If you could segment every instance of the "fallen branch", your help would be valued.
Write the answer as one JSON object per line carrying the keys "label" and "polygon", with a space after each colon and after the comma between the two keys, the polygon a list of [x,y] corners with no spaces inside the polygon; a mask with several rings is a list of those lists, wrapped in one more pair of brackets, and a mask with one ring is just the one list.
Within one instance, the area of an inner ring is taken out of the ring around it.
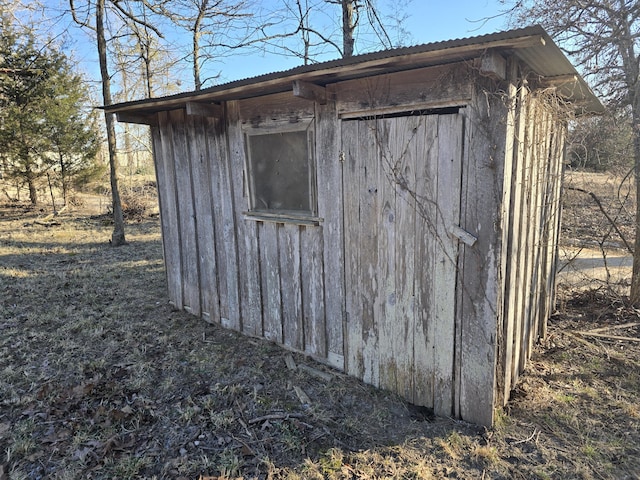
{"label": "fallen branch", "polygon": [[271,414],[263,416],[248,420],[248,424],[252,425],[253,424],[262,422],[270,420],[286,420],[292,418],[302,418],[303,416],[302,414],[292,413],[282,413],[280,414]]}
{"label": "fallen branch", "polygon": [[538,437],[540,433],[537,429],[538,428],[534,428],[534,430],[532,434],[527,438],[522,440],[516,441],[511,443],[511,445],[516,445],[529,442],[529,441],[533,440],[534,436],[535,438],[537,433]]}
{"label": "fallen branch", "polygon": [[627,241],[615,222],[609,215],[605,210],[600,200],[594,193],[581,188],[575,187],[564,187],[568,190],[572,190],[587,194],[592,198],[600,210],[612,227],[616,232],[624,244],[631,255],[635,254],[634,253],[633,249]]}
{"label": "fallen branch", "polygon": [[39,225],[47,227],[56,226],[60,226],[61,224],[60,222],[56,221],[44,221],[34,220],[33,223]]}
{"label": "fallen branch", "polygon": [[640,342],[640,338],[635,337],[631,337],[612,335],[582,331],[575,331],[575,333],[579,335],[614,340],[627,341],[636,342]]}
{"label": "fallen branch", "polygon": [[619,325],[612,325],[610,326],[597,328],[589,330],[586,332],[593,333],[597,333],[604,332],[610,330],[625,328],[629,328],[634,327],[640,325],[640,322],[630,322],[632,323],[628,323]]}

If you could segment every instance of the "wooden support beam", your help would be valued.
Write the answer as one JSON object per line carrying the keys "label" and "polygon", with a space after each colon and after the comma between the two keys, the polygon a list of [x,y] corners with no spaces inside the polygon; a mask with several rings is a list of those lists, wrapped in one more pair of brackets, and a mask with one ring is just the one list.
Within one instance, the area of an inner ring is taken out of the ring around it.
{"label": "wooden support beam", "polygon": [[140,113],[128,112],[117,112],[117,121],[123,123],[140,124],[154,126],[158,125],[157,115],[155,114]]}
{"label": "wooden support beam", "polygon": [[223,110],[221,105],[212,103],[208,103],[186,102],[186,114],[189,116],[197,116],[208,117],[221,118],[223,114]]}
{"label": "wooden support beam", "polygon": [[326,88],[307,82],[300,80],[293,80],[293,95],[297,97],[303,98],[309,100],[314,101],[322,105],[327,104],[327,99]]}
{"label": "wooden support beam", "polygon": [[479,68],[482,75],[488,76],[496,80],[506,80],[506,69],[507,63],[505,57],[494,51],[489,51],[479,59],[479,64],[480,62]]}

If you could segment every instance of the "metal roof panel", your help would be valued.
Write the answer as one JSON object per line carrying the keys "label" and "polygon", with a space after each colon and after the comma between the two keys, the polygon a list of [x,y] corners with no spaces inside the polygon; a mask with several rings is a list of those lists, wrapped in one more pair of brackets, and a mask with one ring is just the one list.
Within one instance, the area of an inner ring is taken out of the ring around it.
{"label": "metal roof panel", "polygon": [[197,91],[185,92],[169,96],[120,103],[103,108],[109,112],[151,112],[180,107],[189,101],[206,101],[211,102],[245,98],[290,90],[292,80],[304,80],[324,85],[350,79],[469,59],[479,55],[490,48],[512,53],[529,66],[534,73],[543,77],[575,77],[575,81],[559,86],[559,92],[571,102],[575,102],[581,112],[599,112],[603,110],[603,106],[560,49],[540,25],[473,37],[462,38],[374,52],[265,74],[217,85]]}

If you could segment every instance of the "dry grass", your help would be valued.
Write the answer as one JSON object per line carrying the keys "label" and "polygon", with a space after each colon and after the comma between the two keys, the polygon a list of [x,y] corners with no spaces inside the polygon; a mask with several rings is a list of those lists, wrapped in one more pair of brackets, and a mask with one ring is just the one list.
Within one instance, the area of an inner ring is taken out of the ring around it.
{"label": "dry grass", "polygon": [[[499,412],[496,428],[487,430],[449,419],[431,419],[394,396],[369,387],[295,354],[294,361],[333,374],[330,381],[285,366],[285,351],[267,342],[245,338],[173,309],[167,305],[158,218],[146,218],[128,227],[128,245],[118,248],[109,247],[110,228],[103,219],[66,212],[58,226],[46,227],[32,223],[38,213],[13,205],[0,209],[0,478],[23,479],[143,479],[251,478],[294,479],[437,479],[441,478],[488,479],[534,478],[593,479],[636,479],[640,468],[640,344],[579,336],[574,332],[605,326],[613,328],[638,320],[638,313],[604,294],[564,292],[563,310],[551,320],[549,341],[538,347],[507,411]],[[301,405],[293,387],[300,387],[311,399],[311,405]],[[630,336],[639,334],[631,327],[618,333]]]}

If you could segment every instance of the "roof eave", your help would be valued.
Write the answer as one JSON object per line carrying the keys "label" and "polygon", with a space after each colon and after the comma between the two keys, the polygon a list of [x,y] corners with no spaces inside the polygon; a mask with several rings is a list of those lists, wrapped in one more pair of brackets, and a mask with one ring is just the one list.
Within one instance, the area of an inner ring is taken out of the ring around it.
{"label": "roof eave", "polygon": [[477,57],[488,50],[496,50],[506,53],[513,52],[526,62],[540,62],[546,52],[551,52],[559,70],[576,76],[590,110],[597,112],[605,109],[541,26],[534,27],[471,38],[448,41],[378,52],[311,65],[301,66],[287,71],[270,73],[251,78],[239,80],[197,91],[187,92],[170,96],[126,102],[103,107],[108,113],[148,114],[185,107],[188,102],[213,103],[290,91],[294,81],[299,80],[324,85],[378,74],[401,71],[466,60]]}

